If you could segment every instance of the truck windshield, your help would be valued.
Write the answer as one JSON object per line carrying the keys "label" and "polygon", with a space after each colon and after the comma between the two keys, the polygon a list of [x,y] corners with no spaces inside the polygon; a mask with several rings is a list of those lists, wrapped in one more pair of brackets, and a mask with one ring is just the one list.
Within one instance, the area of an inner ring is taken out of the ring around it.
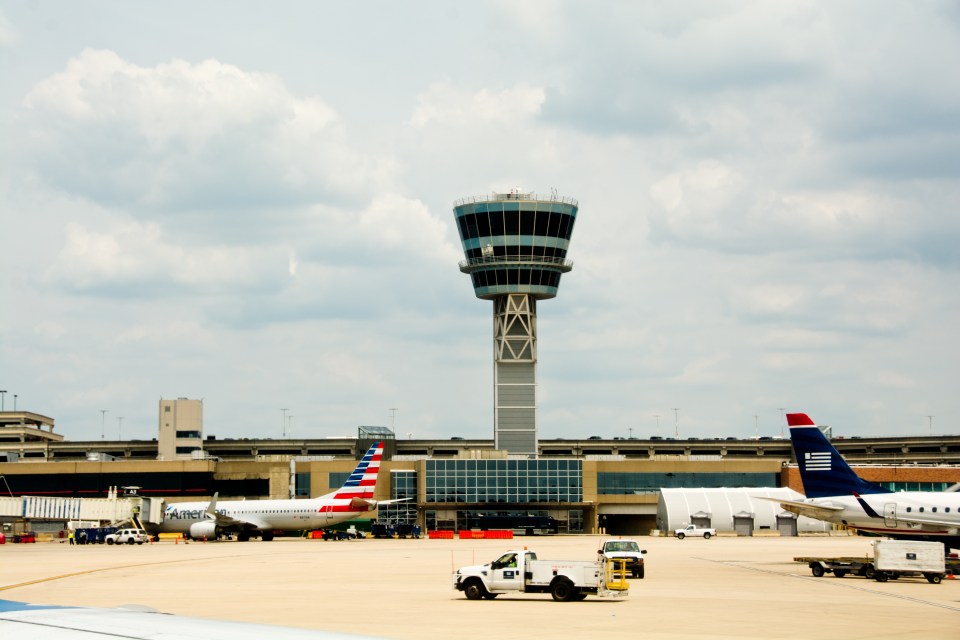
{"label": "truck windshield", "polygon": [[515,553],[507,553],[502,556],[496,560],[492,563],[493,568],[513,567],[517,567],[517,558]]}
{"label": "truck windshield", "polygon": [[607,550],[609,552],[632,552],[639,551],[639,548],[636,542],[630,541],[617,541],[608,543]]}

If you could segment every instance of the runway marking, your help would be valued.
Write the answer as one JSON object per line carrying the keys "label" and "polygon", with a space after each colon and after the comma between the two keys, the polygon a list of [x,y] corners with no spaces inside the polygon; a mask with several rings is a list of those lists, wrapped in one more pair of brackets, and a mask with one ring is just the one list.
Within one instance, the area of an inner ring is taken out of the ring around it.
{"label": "runway marking", "polygon": [[214,559],[218,560],[225,557],[236,558],[247,556],[242,555],[227,556],[215,558],[195,558],[158,562],[139,563],[96,568],[75,572],[50,576],[29,581],[7,585],[0,585],[0,592],[68,578],[115,570],[160,565],[167,565],[207,560]]}
{"label": "runway marking", "polygon": [[883,592],[858,586],[851,580],[839,579],[827,580],[809,575],[804,575],[792,573],[785,573],[763,568],[747,566],[742,563],[747,561],[732,561],[716,560],[705,558],[697,558],[697,559],[747,570],[820,583],[831,586],[855,590],[871,594],[894,598],[945,609],[956,612],[960,612],[960,607],[953,606],[943,603],[935,602],[901,594]]}

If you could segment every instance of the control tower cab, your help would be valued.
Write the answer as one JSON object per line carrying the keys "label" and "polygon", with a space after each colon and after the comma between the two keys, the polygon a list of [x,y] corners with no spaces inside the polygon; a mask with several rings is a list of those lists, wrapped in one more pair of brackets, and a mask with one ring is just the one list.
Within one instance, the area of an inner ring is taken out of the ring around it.
{"label": "control tower cab", "polygon": [[493,300],[494,338],[494,391],[495,413],[494,433],[495,447],[516,454],[535,456],[537,452],[536,385],[537,342],[536,335],[536,301],[556,297],[562,274],[572,270],[572,263],[566,257],[578,210],[577,200],[553,195],[548,197],[513,190],[508,193],[466,198],[456,201],[453,209],[466,259],[460,263],[460,270],[470,276],[477,298]]}

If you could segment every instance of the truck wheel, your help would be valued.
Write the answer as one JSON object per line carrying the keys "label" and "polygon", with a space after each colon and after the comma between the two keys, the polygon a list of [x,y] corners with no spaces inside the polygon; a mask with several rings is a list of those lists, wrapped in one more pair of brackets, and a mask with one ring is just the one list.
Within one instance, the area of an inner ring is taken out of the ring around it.
{"label": "truck wheel", "polygon": [[925,577],[929,583],[934,584],[940,584],[942,579],[939,574],[925,574]]}
{"label": "truck wheel", "polygon": [[638,579],[643,579],[645,573],[644,568],[642,565],[641,567],[634,569],[633,574],[634,577]]}
{"label": "truck wheel", "polygon": [[551,594],[554,600],[562,602],[571,600],[575,595],[575,587],[567,580],[562,579],[557,581],[552,585]]}
{"label": "truck wheel", "polygon": [[685,535],[683,532],[680,532],[676,534],[676,537],[681,540],[684,539]]}
{"label": "truck wheel", "polygon": [[127,544],[130,545],[131,545],[135,544],[135,540],[132,538],[128,538],[127,540]]}
{"label": "truck wheel", "polygon": [[866,564],[861,571],[861,575],[867,579],[871,579],[875,578],[876,574],[875,567],[871,564]]}
{"label": "truck wheel", "polygon": [[707,540],[711,538],[711,534],[709,532],[705,532],[703,536],[705,540]]}
{"label": "truck wheel", "polygon": [[466,597],[471,600],[478,600],[484,597],[486,590],[481,581],[477,579],[473,579],[468,581],[463,590]]}
{"label": "truck wheel", "polygon": [[888,578],[888,576],[885,572],[881,571],[879,571],[875,573],[875,580],[882,583],[887,582]]}
{"label": "truck wheel", "polygon": [[114,544],[114,540],[112,538],[108,538],[106,542],[107,542],[108,545],[112,545]]}
{"label": "truck wheel", "polygon": [[818,578],[824,576],[825,570],[823,566],[817,563],[811,565],[811,572],[813,576]]}
{"label": "truck wheel", "polygon": [[838,578],[842,578],[846,575],[847,571],[848,570],[839,569],[837,569],[833,571],[834,576]]}

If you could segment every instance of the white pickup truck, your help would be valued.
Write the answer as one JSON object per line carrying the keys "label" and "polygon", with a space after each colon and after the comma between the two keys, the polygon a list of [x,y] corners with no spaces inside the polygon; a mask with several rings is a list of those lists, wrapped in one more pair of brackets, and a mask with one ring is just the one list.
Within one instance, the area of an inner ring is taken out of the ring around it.
{"label": "white pickup truck", "polygon": [[614,577],[611,563],[599,561],[538,560],[535,552],[528,550],[509,551],[488,564],[462,567],[453,574],[453,588],[463,592],[470,600],[492,599],[501,594],[512,593],[550,593],[555,601],[568,601],[583,600],[588,595],[617,598],[628,595],[629,584],[624,576]]}
{"label": "white pickup truck", "polygon": [[634,577],[642,579],[645,575],[644,558],[645,550],[641,549],[637,541],[629,539],[612,539],[604,541],[601,547],[598,551],[598,555],[602,560],[619,559],[624,561],[626,571],[631,572]]}
{"label": "white pickup truck", "polygon": [[716,529],[712,528],[700,528],[695,525],[691,524],[683,528],[677,529],[674,532],[675,537],[682,540],[686,537],[702,537],[706,539],[716,535]]}

